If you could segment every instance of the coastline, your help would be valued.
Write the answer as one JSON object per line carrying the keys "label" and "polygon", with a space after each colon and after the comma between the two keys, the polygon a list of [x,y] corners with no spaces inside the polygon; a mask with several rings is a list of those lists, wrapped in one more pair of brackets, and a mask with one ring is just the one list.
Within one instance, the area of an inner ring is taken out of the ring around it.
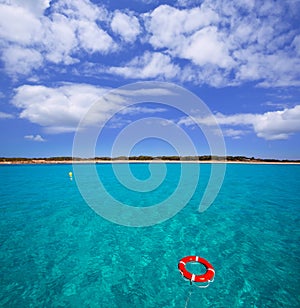
{"label": "coastline", "polygon": [[0,161],[0,165],[45,165],[68,164],[104,164],[127,163],[176,163],[205,164],[253,164],[282,165],[300,165],[300,162],[294,161],[296,162],[290,161],[283,162],[279,161],[239,161],[217,160],[190,161],[186,160],[93,160],[71,161],[55,160],[51,161],[45,160],[29,160],[23,161]]}

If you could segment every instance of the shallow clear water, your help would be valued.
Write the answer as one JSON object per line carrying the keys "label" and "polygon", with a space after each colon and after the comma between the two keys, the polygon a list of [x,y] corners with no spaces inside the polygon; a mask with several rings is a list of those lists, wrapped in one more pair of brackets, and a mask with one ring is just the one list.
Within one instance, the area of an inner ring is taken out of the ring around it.
{"label": "shallow clear water", "polygon": [[[72,169],[72,165],[44,165],[0,166],[1,244],[0,254],[1,270],[0,307],[300,307],[300,165],[263,165],[229,164],[221,191],[212,206],[201,214],[197,210],[210,171],[210,164],[203,164],[201,168],[199,187],[189,204],[174,217],[160,224],[151,227],[133,228],[116,225],[100,217],[85,203],[78,190],[75,179],[70,181],[68,174]],[[178,262],[183,256],[197,254],[211,262],[216,270],[215,281],[206,289],[191,288],[188,282],[183,279],[177,269]],[[103,175],[105,185],[117,199],[126,199],[130,205],[139,203],[142,194],[130,192],[120,186],[113,177],[111,165],[97,165],[98,173]],[[145,195],[143,207],[174,190],[174,179],[178,178],[180,164],[167,164],[167,170],[169,175],[158,189]],[[134,174],[141,179],[147,178],[149,172],[147,164],[131,166]]]}

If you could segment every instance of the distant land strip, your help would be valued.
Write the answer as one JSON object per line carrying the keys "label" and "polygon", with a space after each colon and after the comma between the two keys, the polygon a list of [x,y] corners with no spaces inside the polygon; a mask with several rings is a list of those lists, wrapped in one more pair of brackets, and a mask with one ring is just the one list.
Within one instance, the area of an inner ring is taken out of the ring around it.
{"label": "distant land strip", "polygon": [[66,157],[62,156],[56,157],[39,158],[9,157],[0,157],[0,164],[37,164],[70,163],[85,163],[89,162],[93,163],[110,162],[115,162],[120,161],[124,162],[128,161],[135,162],[141,162],[145,161],[149,162],[153,161],[154,162],[165,161],[174,162],[178,161],[185,162],[233,162],[258,163],[300,163],[300,160],[291,160],[283,159],[285,160],[271,159],[264,159],[252,157],[251,158],[244,156],[215,156],[211,155],[195,156],[150,156],[142,155],[140,156],[129,156],[131,157],[121,156],[112,158],[110,157],[79,158],[73,157]]}

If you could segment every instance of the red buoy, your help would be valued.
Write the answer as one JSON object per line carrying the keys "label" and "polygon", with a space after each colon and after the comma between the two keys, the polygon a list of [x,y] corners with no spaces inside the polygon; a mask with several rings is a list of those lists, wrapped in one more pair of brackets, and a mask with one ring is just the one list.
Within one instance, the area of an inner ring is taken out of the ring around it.
{"label": "red buoy", "polygon": [[[186,256],[180,260],[178,264],[178,268],[182,275],[191,282],[205,283],[206,282],[212,282],[215,274],[215,271],[212,265],[206,260],[198,256]],[[205,273],[201,275],[197,275],[189,272],[186,268],[186,264],[192,262],[196,262],[202,264],[206,267],[206,271]]]}

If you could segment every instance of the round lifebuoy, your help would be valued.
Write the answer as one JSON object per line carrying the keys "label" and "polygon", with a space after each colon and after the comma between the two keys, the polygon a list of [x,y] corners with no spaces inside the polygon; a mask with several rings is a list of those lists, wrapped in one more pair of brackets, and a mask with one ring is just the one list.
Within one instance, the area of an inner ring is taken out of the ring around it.
{"label": "round lifebuoy", "polygon": [[[206,260],[198,256],[186,256],[180,260],[178,264],[178,268],[181,273],[184,277],[192,282],[197,282],[201,283],[208,282],[212,282],[215,274],[215,271],[212,265]],[[196,275],[187,271],[186,266],[187,262],[188,264],[190,262],[197,262],[204,265],[206,267],[206,271],[204,274],[200,275]]]}

